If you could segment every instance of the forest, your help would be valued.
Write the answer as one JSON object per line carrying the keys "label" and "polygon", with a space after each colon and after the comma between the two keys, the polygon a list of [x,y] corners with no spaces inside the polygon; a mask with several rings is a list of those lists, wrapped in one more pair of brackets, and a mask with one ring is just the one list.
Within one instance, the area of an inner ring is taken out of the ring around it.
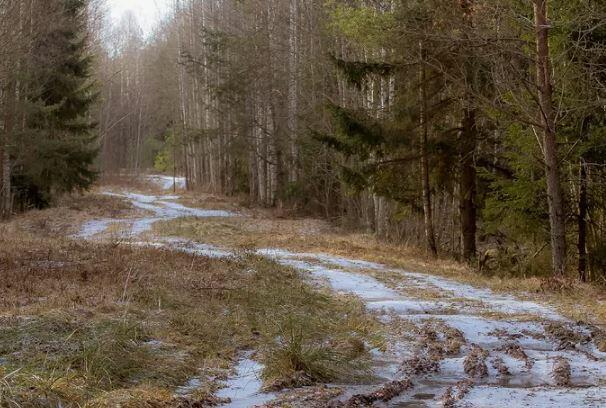
{"label": "forest", "polygon": [[[36,21],[48,18],[49,8],[36,1],[3,2],[2,61],[3,170],[2,213],[50,204],[53,194],[88,187],[95,173],[152,169],[186,175],[188,189],[231,195],[247,195],[250,203],[322,216],[381,236],[474,263],[478,268],[521,275],[549,274],[603,282],[606,253],[604,245],[604,121],[606,6],[599,1],[552,1],[549,17],[546,3],[527,1],[437,1],[369,2],[175,1],[171,12],[151,36],[145,37],[134,14],[126,14],[114,28],[101,25],[92,5],[87,16],[66,17],[70,30]],[[74,13],[82,13],[86,2],[73,1]]]}
{"label": "forest", "polygon": [[[395,406],[419,375],[439,372],[449,357],[465,358],[458,381],[445,388],[432,376],[429,394],[444,406],[493,406],[480,390],[491,386],[491,371],[514,376],[509,359],[523,360],[528,370],[545,359],[554,375],[544,384],[537,374],[503,399],[543,386],[523,396],[531,407],[555,398],[558,406],[604,406],[606,391],[600,385],[575,379],[575,364],[590,368],[605,356],[606,214],[606,0],[166,0],[161,16],[150,29],[135,8],[113,18],[111,0],[0,0],[0,220],[0,382],[0,407],[128,406],[157,407],[221,406],[235,396],[217,397],[215,385],[206,386],[199,405],[179,391],[169,398],[152,387],[173,387],[204,360],[204,370],[223,368],[234,360],[262,373],[263,392],[278,400],[266,407],[328,407]],[[357,357],[374,359],[366,353],[380,331],[388,333],[381,344],[416,345],[416,360],[407,360],[406,378],[391,378],[375,391],[334,394],[317,384],[359,383]],[[406,316],[406,327],[372,315],[382,308],[414,314],[401,296],[412,296],[437,315],[448,315],[443,297],[460,313],[476,301],[493,306],[496,316],[485,329],[503,344],[489,346],[447,319],[423,324]],[[3,320],[3,313],[42,313],[41,302],[53,310],[93,310],[108,319],[93,328],[83,316],[68,324],[53,314],[51,332],[92,352],[86,357],[31,349],[27,337],[54,344],[44,325],[34,328]],[[165,361],[151,371],[153,357],[135,362],[133,344],[154,340],[186,350],[192,361]],[[543,322],[538,336],[570,354],[538,356],[523,341],[529,314]],[[600,397],[559,401],[543,387],[585,387]],[[581,326],[568,327],[541,305],[546,302]],[[7,364],[17,353],[31,357],[29,368]],[[33,395],[31,379],[47,377],[49,385]],[[205,372],[194,383],[211,384],[222,376]],[[415,333],[414,340],[393,341],[394,331]],[[305,274],[330,284],[318,293]],[[100,363],[94,359],[114,348],[122,353]],[[159,319],[162,332],[140,324]],[[504,320],[519,330],[505,337]],[[301,388],[302,394],[283,396],[279,391]],[[498,294],[486,295],[473,285],[487,286]],[[500,290],[524,298],[518,305]],[[443,293],[458,292],[470,305]],[[51,379],[56,371],[66,370],[59,383]],[[606,374],[597,368],[590,377],[596,381]],[[434,282],[415,272],[441,275]],[[165,274],[188,270],[175,281]],[[199,307],[208,307],[203,317],[194,317]],[[132,393],[123,400],[115,387]],[[48,354],[60,354],[49,367]],[[192,339],[212,339],[200,346]],[[87,343],[96,336],[106,343]],[[74,378],[86,378],[74,389]]]}
{"label": "forest", "polygon": [[[552,2],[548,28],[547,5],[533,6],[531,1],[486,1],[328,2],[182,2],[178,2],[166,24],[145,46],[133,18],[124,18],[112,52],[102,66],[104,107],[100,126],[105,130],[127,114],[131,116],[108,131],[101,156],[106,169],[140,169],[154,164],[170,173],[174,160],[179,172],[186,175],[189,189],[204,189],[223,194],[247,194],[252,203],[313,213],[376,232],[381,236],[476,263],[480,267],[521,274],[575,275],[582,280],[602,281],[606,255],[603,245],[604,89],[605,4],[595,1]],[[120,71],[120,78],[109,81],[111,74]]]}

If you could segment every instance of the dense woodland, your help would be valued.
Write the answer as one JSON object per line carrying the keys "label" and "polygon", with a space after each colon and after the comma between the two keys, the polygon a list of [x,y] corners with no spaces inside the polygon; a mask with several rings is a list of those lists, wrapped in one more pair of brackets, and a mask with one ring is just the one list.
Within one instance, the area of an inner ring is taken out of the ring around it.
{"label": "dense woodland", "polygon": [[134,14],[126,15],[118,25],[107,24],[102,3],[80,0],[0,0],[0,104],[1,210],[4,217],[29,208],[49,205],[58,194],[88,188],[100,172],[132,174],[150,170],[186,175],[188,190],[247,197],[251,204],[275,208],[285,212],[326,217],[351,228],[373,231],[382,238],[426,249],[430,254],[460,258],[487,272],[520,275],[540,275],[606,282],[606,0],[404,0],[392,1],[324,0],[174,0],[171,12],[151,36],[145,36]]}

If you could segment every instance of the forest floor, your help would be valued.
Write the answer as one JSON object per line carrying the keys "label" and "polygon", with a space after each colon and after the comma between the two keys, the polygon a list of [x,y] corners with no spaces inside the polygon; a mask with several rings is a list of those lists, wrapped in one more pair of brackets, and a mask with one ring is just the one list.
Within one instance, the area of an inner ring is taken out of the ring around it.
{"label": "forest floor", "polygon": [[543,291],[538,279],[505,280],[480,275],[449,260],[429,260],[421,253],[377,241],[371,235],[344,232],[321,220],[280,218],[268,211],[244,208],[233,201],[210,195],[173,194],[171,178],[154,177],[135,182],[116,180],[83,197],[71,198],[52,210],[30,212],[0,227],[0,406],[171,407],[217,406],[232,407],[438,407],[603,407],[606,403],[606,301],[598,287],[574,286],[561,291]]}

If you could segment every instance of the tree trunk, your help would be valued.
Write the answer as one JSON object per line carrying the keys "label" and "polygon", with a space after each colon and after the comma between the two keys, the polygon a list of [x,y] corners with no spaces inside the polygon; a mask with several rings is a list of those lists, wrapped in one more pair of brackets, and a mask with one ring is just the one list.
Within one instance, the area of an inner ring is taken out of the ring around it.
{"label": "tree trunk", "polygon": [[564,276],[566,265],[566,246],[565,217],[563,205],[563,195],[560,180],[556,139],[555,116],[553,105],[553,95],[549,45],[549,24],[547,16],[548,0],[534,0],[534,10],[537,46],[537,58],[536,62],[537,78],[537,87],[539,91],[539,99],[540,117],[543,130],[543,148],[547,186],[552,256],[552,271],[554,276],[560,278]]}
{"label": "tree trunk", "polygon": [[136,147],[135,168],[135,172],[138,176],[140,173],[140,162],[141,148],[142,114],[142,110],[141,99],[139,96],[138,106],[139,110],[137,126]]}
{"label": "tree trunk", "polygon": [[289,22],[288,73],[288,130],[290,150],[290,160],[288,180],[291,184],[298,180],[298,176],[299,155],[297,143],[297,135],[298,125],[297,121],[298,107],[298,82],[297,61],[298,49],[297,45],[298,23],[298,0],[290,0],[289,15]]}
{"label": "tree trunk", "polygon": [[273,106],[270,106],[270,108],[268,119],[268,128],[270,131],[270,138],[268,141],[269,176],[270,190],[269,188],[268,205],[271,207],[281,207],[280,197],[281,165],[281,153],[277,138],[278,138],[278,132],[275,123],[275,115]]}
{"label": "tree trunk", "polygon": [[2,143],[0,147],[1,153],[0,159],[2,164],[1,168],[2,174],[2,183],[0,191],[0,217],[6,219],[12,214],[12,206],[13,202],[11,180],[10,144],[11,144],[13,130],[15,123],[16,84],[12,80],[5,92],[4,111],[5,109]]}
{"label": "tree trunk", "polygon": [[420,54],[419,85],[420,112],[419,116],[420,126],[420,138],[419,142],[420,158],[420,166],[422,193],[422,197],[424,217],[424,227],[428,248],[433,256],[437,255],[437,247],[435,239],[431,202],[431,194],[429,178],[429,170],[427,144],[428,142],[427,104],[426,86],[425,88],[426,76],[425,69],[422,64],[423,52],[423,46],[420,42],[419,47]]}
{"label": "tree trunk", "polygon": [[11,173],[10,152],[7,144],[5,143],[0,150],[1,157],[0,158],[2,164],[1,168],[2,174],[2,185],[0,191],[0,197],[1,201],[0,206],[0,218],[5,219],[9,217],[12,213],[12,200]]}
{"label": "tree trunk", "polygon": [[476,144],[476,112],[472,109],[465,109],[462,123],[459,142],[460,155],[459,168],[459,192],[460,222],[462,241],[462,255],[464,260],[469,262],[475,258],[476,252],[476,232],[477,228],[476,223],[476,171],[474,163],[474,156]]}
{"label": "tree trunk", "polygon": [[578,221],[578,268],[579,278],[582,282],[586,282],[588,278],[587,273],[587,247],[586,243],[587,235],[587,214],[588,204],[587,181],[587,170],[586,165],[583,159],[580,160],[579,185],[579,200],[578,204],[579,208]]}

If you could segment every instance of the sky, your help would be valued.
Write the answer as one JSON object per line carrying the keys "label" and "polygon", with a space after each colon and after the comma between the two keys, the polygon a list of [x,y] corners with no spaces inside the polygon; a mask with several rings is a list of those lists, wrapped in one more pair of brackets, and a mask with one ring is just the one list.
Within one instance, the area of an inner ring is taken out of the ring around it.
{"label": "sky", "polygon": [[113,20],[118,22],[123,14],[129,10],[135,14],[145,34],[149,35],[154,26],[167,10],[171,0],[106,0]]}

